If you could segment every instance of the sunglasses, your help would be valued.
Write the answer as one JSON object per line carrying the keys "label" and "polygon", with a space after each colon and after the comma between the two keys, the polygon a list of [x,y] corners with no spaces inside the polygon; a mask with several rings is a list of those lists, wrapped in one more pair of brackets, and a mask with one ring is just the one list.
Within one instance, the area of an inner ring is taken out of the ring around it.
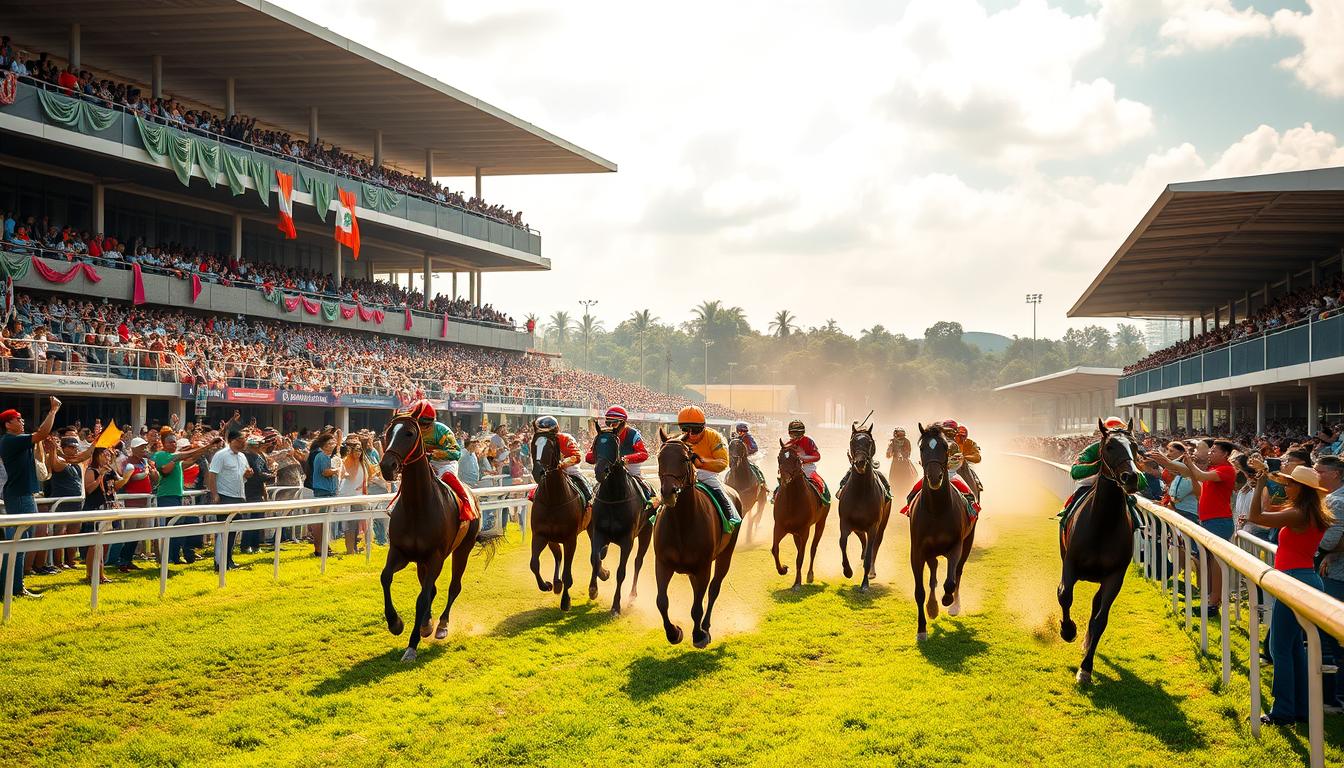
{"label": "sunglasses", "polygon": [[678,424],[681,431],[691,434],[698,434],[704,431],[704,425],[692,424]]}
{"label": "sunglasses", "polygon": [[611,427],[616,426],[623,423],[623,420],[619,419],[609,418],[604,421],[605,426]]}

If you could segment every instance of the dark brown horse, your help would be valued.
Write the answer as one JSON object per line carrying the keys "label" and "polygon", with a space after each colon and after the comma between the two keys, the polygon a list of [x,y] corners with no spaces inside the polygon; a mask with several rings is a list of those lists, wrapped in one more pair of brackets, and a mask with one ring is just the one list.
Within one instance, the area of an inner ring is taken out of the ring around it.
{"label": "dark brown horse", "polygon": [[807,573],[807,583],[813,583],[816,552],[823,533],[829,509],[822,501],[802,467],[802,463],[796,449],[782,440],[777,462],[780,475],[780,485],[776,492],[773,504],[774,524],[772,552],[779,575],[786,575],[789,569],[779,560],[779,543],[786,536],[792,536],[797,550],[794,590],[801,588],[803,574],[802,569],[811,527],[811,559]]}
{"label": "dark brown horse", "polygon": [[[540,590],[561,595],[560,609],[567,612],[572,605],[569,590],[573,584],[572,566],[579,534],[589,528],[591,512],[571,479],[560,466],[561,454],[558,434],[536,431],[532,439],[533,475],[537,485],[533,498],[529,522],[532,537],[530,566]],[[543,548],[549,548],[555,561],[554,580],[545,582],[540,573],[540,554]],[[610,575],[602,568],[599,575],[604,580]]]}
{"label": "dark brown horse", "polygon": [[748,456],[746,442],[737,436],[732,436],[728,441],[729,467],[723,483],[736,491],[742,502],[741,512],[743,520],[742,527],[747,529],[747,542],[751,541],[762,519],[768,490],[751,466]]}
{"label": "dark brown horse", "polygon": [[451,577],[446,605],[439,619],[436,638],[446,638],[450,610],[461,589],[461,581],[471,551],[480,536],[480,518],[462,522],[457,497],[431,471],[416,420],[408,415],[398,415],[390,422],[384,435],[385,450],[379,465],[383,476],[391,480],[401,475],[400,491],[390,512],[388,527],[389,552],[381,576],[387,626],[392,635],[400,635],[405,627],[392,602],[390,590],[394,575],[412,561],[416,564],[420,590],[416,603],[415,626],[419,630],[411,633],[402,661],[415,661],[420,638],[430,635],[432,606],[436,593],[436,583],[448,555],[452,556]]}
{"label": "dark brown horse", "polygon": [[[918,618],[917,640],[927,640],[926,610],[929,618],[937,618],[938,602],[936,598],[938,556],[946,557],[948,567],[942,603],[954,617],[959,611],[959,591],[963,569],[973,547],[976,519],[968,516],[964,499],[951,482],[948,471],[949,443],[942,429],[936,425],[926,429],[921,423],[918,445],[923,475],[923,486],[909,505],[911,545],[910,560],[914,576]],[[926,564],[930,571],[926,606],[923,573]]]}
{"label": "dark brown horse", "polygon": [[886,493],[879,472],[873,465],[873,456],[876,450],[876,444],[872,436],[873,426],[861,430],[853,423],[848,455],[851,469],[848,481],[837,494],[838,513],[843,570],[845,577],[850,578],[853,574],[847,554],[847,541],[851,531],[857,535],[861,545],[864,570],[860,590],[868,591],[870,578],[875,577],[875,562],[890,516],[891,502]]}
{"label": "dark brown horse", "polygon": [[1139,470],[1135,462],[1135,445],[1131,434],[1132,422],[1125,428],[1108,430],[1099,422],[1101,437],[1099,456],[1099,472],[1092,492],[1077,504],[1073,513],[1061,528],[1060,543],[1062,574],[1058,590],[1058,600],[1063,612],[1060,635],[1063,640],[1071,642],[1075,639],[1077,628],[1070,615],[1075,583],[1080,580],[1094,582],[1100,585],[1094,597],[1084,645],[1084,657],[1077,673],[1077,682],[1087,685],[1091,680],[1095,650],[1108,624],[1109,612],[1122,587],[1132,557],[1134,528],[1127,507],[1127,496],[1138,491]]}
{"label": "dark brown horse", "polygon": [[608,544],[616,544],[620,550],[612,608],[614,614],[621,613],[621,591],[631,550],[638,541],[630,598],[636,598],[638,576],[652,537],[643,489],[619,457],[620,449],[616,428],[604,427],[593,420],[595,435],[592,447],[596,482],[590,532],[592,539],[592,573],[589,589],[589,599],[596,599],[599,579],[604,571],[601,561]]}
{"label": "dark brown horse", "polygon": [[[723,581],[730,567],[740,525],[730,534],[724,533],[721,519],[709,495],[695,487],[695,472],[690,445],[679,438],[671,440],[660,426],[661,446],[658,453],[660,489],[663,502],[654,526],[653,537],[657,587],[657,604],[669,643],[678,644],[683,638],[683,630],[669,620],[667,587],[674,573],[688,574],[693,590],[692,620],[693,626],[692,640],[696,648],[705,648],[711,642],[710,627],[712,611]],[[735,491],[725,487],[725,492],[734,503],[738,502]],[[703,604],[708,590],[708,603]]]}

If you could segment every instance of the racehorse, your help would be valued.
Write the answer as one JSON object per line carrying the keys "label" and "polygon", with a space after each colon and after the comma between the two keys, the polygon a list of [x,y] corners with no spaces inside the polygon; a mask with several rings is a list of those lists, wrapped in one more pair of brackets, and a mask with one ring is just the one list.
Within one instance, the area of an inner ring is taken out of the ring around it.
{"label": "racehorse", "polygon": [[477,542],[488,547],[497,536],[481,536],[479,516],[469,521],[461,521],[458,500],[454,493],[433,475],[423,445],[418,424],[413,417],[404,414],[393,417],[384,434],[385,450],[379,466],[384,478],[394,479],[401,473],[401,486],[389,516],[388,531],[389,550],[381,578],[388,630],[396,637],[402,633],[405,625],[393,605],[390,592],[393,576],[411,562],[416,563],[420,589],[416,604],[415,625],[419,631],[412,631],[402,661],[415,661],[420,638],[430,635],[432,604],[437,592],[436,583],[447,557],[452,554],[451,577],[446,605],[439,618],[436,639],[446,638],[450,610],[461,589],[461,581],[472,548]]}
{"label": "racehorse", "polygon": [[1099,457],[1100,469],[1091,493],[1077,504],[1070,517],[1061,528],[1060,539],[1062,573],[1058,591],[1058,600],[1063,612],[1060,634],[1063,640],[1071,642],[1075,639],[1077,628],[1070,615],[1075,583],[1080,580],[1095,582],[1100,585],[1094,597],[1084,644],[1084,657],[1077,673],[1077,681],[1082,684],[1090,684],[1096,647],[1107,626],[1109,612],[1122,587],[1132,557],[1134,528],[1128,509],[1127,495],[1137,492],[1139,472],[1135,462],[1136,448],[1130,431],[1133,425],[1131,420],[1127,427],[1108,430],[1102,424]]}
{"label": "racehorse", "polygon": [[[561,595],[560,609],[567,612],[572,605],[569,590],[573,584],[572,566],[579,534],[589,528],[591,514],[570,477],[560,467],[560,445],[557,436],[536,430],[532,439],[533,475],[537,485],[529,517],[532,536],[530,567],[539,589]],[[543,548],[549,549],[555,561],[553,582],[544,581],[540,573],[540,554]],[[600,570],[598,576],[605,581],[609,575],[598,560],[596,565]]]}
{"label": "racehorse", "polygon": [[888,476],[891,482],[891,487],[897,489],[905,489],[912,488],[919,477],[919,472],[914,463],[907,457],[902,457],[896,454],[893,447],[889,447],[887,454],[891,461]]}
{"label": "racehorse", "polygon": [[[951,482],[947,469],[949,444],[943,430],[937,425],[925,428],[921,423],[919,445],[924,484],[909,506],[911,544],[910,561],[914,577],[918,619],[917,641],[927,640],[926,610],[929,618],[936,618],[938,611],[936,596],[938,556],[946,557],[948,569],[941,605],[949,607],[949,614],[955,616],[960,612],[959,591],[963,569],[973,546],[976,520],[968,515],[964,499]],[[926,605],[923,572],[926,563],[930,572]]]}
{"label": "racehorse", "polygon": [[870,578],[875,577],[875,562],[889,518],[891,505],[879,478],[880,472],[872,465],[876,446],[872,434],[873,426],[861,430],[853,423],[848,455],[851,468],[849,479],[837,496],[843,571],[846,578],[853,576],[847,553],[847,541],[851,531],[856,533],[861,544],[864,572],[860,589],[868,591]]}
{"label": "racehorse", "polygon": [[[722,583],[730,567],[740,526],[725,534],[720,516],[708,494],[696,488],[691,446],[679,438],[671,440],[660,426],[661,446],[658,453],[660,492],[663,501],[653,529],[653,542],[657,587],[657,606],[662,617],[666,636],[670,644],[678,644],[683,638],[683,630],[669,621],[667,587],[674,573],[688,574],[693,590],[691,616],[693,623],[692,639],[695,648],[705,648],[710,642],[711,614]],[[737,503],[736,492],[726,487],[724,493]],[[708,589],[708,604],[701,607]]]}
{"label": "racehorse", "polygon": [[812,527],[811,559],[807,574],[807,583],[813,583],[816,553],[825,525],[829,507],[824,504],[802,467],[802,462],[796,450],[780,439],[781,448],[777,462],[781,480],[773,503],[774,525],[772,552],[779,575],[787,575],[788,569],[779,560],[779,543],[787,534],[793,537],[797,551],[795,581],[792,587],[795,591],[801,588],[803,563],[808,539],[808,529]]}
{"label": "racehorse", "polygon": [[746,442],[737,436],[733,436],[728,441],[729,465],[724,484],[734,489],[742,501],[743,528],[747,528],[747,541],[751,541],[761,521],[768,493],[760,478],[755,473],[748,458]]}
{"label": "racehorse", "polygon": [[643,490],[623,462],[618,462],[619,442],[616,429],[603,427],[593,420],[594,435],[593,447],[596,483],[590,532],[592,539],[592,575],[589,587],[590,600],[597,597],[599,579],[602,569],[602,554],[610,543],[615,543],[620,549],[612,613],[621,613],[621,592],[626,573],[626,565],[635,540],[639,541],[630,596],[632,601],[636,597],[638,575],[651,540],[652,528],[648,523]]}

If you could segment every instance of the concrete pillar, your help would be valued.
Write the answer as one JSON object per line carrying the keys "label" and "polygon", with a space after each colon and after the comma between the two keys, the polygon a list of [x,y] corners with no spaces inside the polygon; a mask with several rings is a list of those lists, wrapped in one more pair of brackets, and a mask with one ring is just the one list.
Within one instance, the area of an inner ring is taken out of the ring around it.
{"label": "concrete pillar", "polygon": [[478,308],[484,304],[482,296],[482,283],[483,273],[478,271],[475,276],[476,290],[476,299],[475,304]]}
{"label": "concrete pillar", "polygon": [[1236,325],[1236,300],[1234,299],[1229,300],[1228,315],[1228,325]]}
{"label": "concrete pillar", "polygon": [[1213,311],[1213,329],[1216,330],[1220,327],[1220,320],[1221,320],[1219,307],[1215,307]]}
{"label": "concrete pillar", "polygon": [[70,69],[77,70],[81,67],[81,29],[78,23],[70,24],[69,35],[68,59]]}
{"label": "concrete pillar", "polygon": [[1177,422],[1177,407],[1175,401],[1170,401],[1167,406],[1166,423],[1166,430],[1171,433],[1175,430]]}
{"label": "concrete pillar", "polygon": [[475,197],[479,199],[483,199],[482,194],[482,175],[480,167],[475,167]]}
{"label": "concrete pillar", "polygon": [[226,117],[231,117],[237,114],[236,105],[236,81],[234,77],[228,77],[225,81],[225,92],[224,97]]}
{"label": "concrete pillar", "polygon": [[133,395],[131,398],[131,408],[132,420],[131,429],[137,430],[141,426],[147,424],[147,397],[143,395]]}
{"label": "concrete pillar", "polygon": [[177,415],[177,427],[180,429],[187,422],[189,402],[183,398],[173,398],[172,414]]}
{"label": "concrete pillar", "polygon": [[1306,383],[1307,397],[1307,434],[1313,437],[1320,428],[1319,421],[1319,403],[1317,381],[1311,380]]}
{"label": "concrete pillar", "polygon": [[232,216],[231,241],[232,253],[234,260],[241,261],[243,256],[243,219],[241,213],[235,212]]}
{"label": "concrete pillar", "polygon": [[364,262],[365,266],[365,279],[373,282],[375,273],[374,270],[374,256],[371,254],[367,254]]}
{"label": "concrete pillar", "polygon": [[375,130],[373,149],[373,162],[376,167],[381,167],[383,163],[383,133],[381,129]]}
{"label": "concrete pillar", "polygon": [[343,263],[342,248],[340,243],[334,243],[334,249],[333,253],[334,259],[334,265],[332,273],[336,284],[339,287],[343,279]]}
{"label": "concrete pillar", "polygon": [[106,233],[105,220],[105,186],[100,182],[95,182],[93,186],[92,197],[92,221],[94,233]]}
{"label": "concrete pillar", "polygon": [[1213,399],[1212,395],[1205,395],[1203,432],[1206,434],[1211,434],[1213,423]]}
{"label": "concrete pillar", "polygon": [[335,426],[344,434],[348,434],[349,430],[349,407],[337,407],[335,410]]}
{"label": "concrete pillar", "polygon": [[157,99],[163,98],[163,59],[161,55],[153,55],[151,58],[151,84],[152,98]]}
{"label": "concrete pillar", "polygon": [[433,182],[434,174],[434,155],[432,149],[425,149],[425,179],[431,183]]}
{"label": "concrete pillar", "polygon": [[1208,325],[1208,316],[1201,314],[1201,333],[1205,333],[1209,330]]}
{"label": "concrete pillar", "polygon": [[1195,319],[1191,316],[1188,321],[1188,332],[1187,339],[1194,338],[1195,334]]}
{"label": "concrete pillar", "polygon": [[319,113],[317,107],[311,106],[309,110],[309,140],[312,144],[318,142],[320,137],[319,126]]}
{"label": "concrete pillar", "polygon": [[1255,431],[1257,436],[1265,433],[1266,413],[1266,396],[1264,388],[1256,388],[1255,392],[1256,400],[1256,404]]}
{"label": "concrete pillar", "polygon": [[454,271],[451,278],[451,299],[456,300],[458,296],[458,272]]}
{"label": "concrete pillar", "polygon": [[1236,398],[1234,393],[1228,392],[1228,427],[1229,433],[1235,433],[1237,428],[1236,411]]}
{"label": "concrete pillar", "polygon": [[1184,404],[1184,422],[1183,426],[1188,435],[1194,433],[1193,415],[1194,411],[1193,406],[1193,401],[1187,399]]}
{"label": "concrete pillar", "polygon": [[432,264],[430,255],[427,252],[424,256],[423,275],[423,282],[424,306],[426,310],[430,309],[433,295],[432,280]]}

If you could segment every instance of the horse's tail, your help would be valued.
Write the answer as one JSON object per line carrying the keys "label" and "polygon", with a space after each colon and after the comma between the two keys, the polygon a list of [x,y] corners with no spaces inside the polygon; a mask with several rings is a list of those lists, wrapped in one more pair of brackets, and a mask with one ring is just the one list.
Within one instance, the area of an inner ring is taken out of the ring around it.
{"label": "horse's tail", "polygon": [[475,543],[476,553],[485,557],[485,567],[488,568],[500,546],[504,543],[505,536],[503,532],[495,531],[481,531],[477,536]]}

